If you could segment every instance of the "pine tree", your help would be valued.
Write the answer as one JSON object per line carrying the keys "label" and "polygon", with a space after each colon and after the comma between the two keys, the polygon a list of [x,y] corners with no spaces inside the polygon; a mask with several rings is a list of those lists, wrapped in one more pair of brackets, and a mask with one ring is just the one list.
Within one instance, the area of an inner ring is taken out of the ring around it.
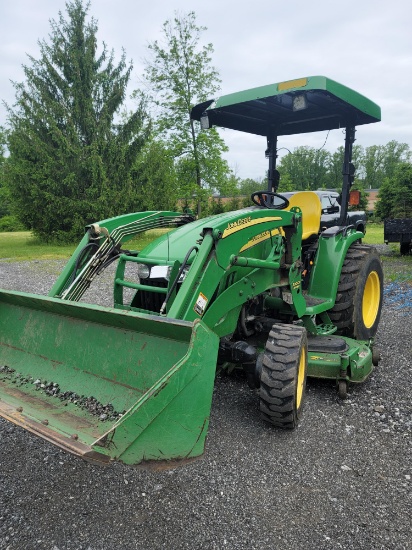
{"label": "pine tree", "polygon": [[133,184],[134,166],[149,133],[148,117],[142,100],[133,113],[121,114],[133,65],[127,64],[124,50],[119,63],[115,63],[113,51],[109,52],[104,44],[99,54],[96,37],[98,28],[95,20],[87,18],[90,3],[83,5],[82,0],[74,0],[66,4],[67,19],[60,11],[58,21],[52,20],[49,41],[39,41],[40,59],[29,56],[30,64],[24,65],[25,83],[14,83],[17,103],[8,109],[10,131],[9,140],[10,155],[6,173],[6,183],[10,191],[19,218],[39,236],[46,240],[56,239],[67,241],[78,239],[86,223],[125,212],[139,205],[139,189]]}

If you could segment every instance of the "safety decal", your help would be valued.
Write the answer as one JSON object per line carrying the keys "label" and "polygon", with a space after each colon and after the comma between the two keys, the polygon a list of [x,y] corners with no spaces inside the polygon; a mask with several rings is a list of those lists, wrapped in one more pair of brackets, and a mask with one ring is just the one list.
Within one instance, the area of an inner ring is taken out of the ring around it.
{"label": "safety decal", "polygon": [[195,304],[194,309],[194,310],[198,315],[202,316],[206,308],[208,300],[204,294],[200,293]]}

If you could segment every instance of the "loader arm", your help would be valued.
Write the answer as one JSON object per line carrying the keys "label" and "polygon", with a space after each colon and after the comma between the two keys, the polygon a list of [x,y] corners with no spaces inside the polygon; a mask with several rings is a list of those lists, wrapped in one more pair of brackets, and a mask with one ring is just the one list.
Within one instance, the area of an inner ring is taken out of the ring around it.
{"label": "loader arm", "polygon": [[119,258],[121,245],[141,233],[153,229],[169,229],[193,221],[192,217],[181,213],[165,211],[153,211],[149,212],[139,212],[105,220],[88,226],[86,233],[63,272],[50,291],[49,296],[58,297],[66,300],[79,301],[94,279],[107,265]]}

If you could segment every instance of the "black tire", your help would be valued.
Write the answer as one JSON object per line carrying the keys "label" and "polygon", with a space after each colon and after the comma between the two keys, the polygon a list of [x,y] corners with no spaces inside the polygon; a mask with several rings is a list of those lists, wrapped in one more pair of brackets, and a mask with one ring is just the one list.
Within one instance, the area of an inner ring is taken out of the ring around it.
{"label": "black tire", "polygon": [[380,351],[373,347],[372,350],[372,364],[377,367],[381,358],[381,354]]}
{"label": "black tire", "polygon": [[269,334],[263,358],[260,379],[260,408],[262,419],[278,427],[286,429],[294,429],[298,423],[304,399],[307,371],[307,337],[305,328],[292,325],[280,325],[274,324]]}
{"label": "black tire", "polygon": [[344,400],[347,399],[348,393],[348,382],[345,380],[339,380],[338,383],[338,394],[340,398],[340,399]]}
{"label": "black tire", "polygon": [[408,255],[410,252],[410,244],[408,243],[400,243],[400,254],[403,255]]}
{"label": "black tire", "polygon": [[383,294],[383,272],[381,262],[375,248],[365,245],[353,244],[348,251],[341,272],[335,305],[329,312],[330,318],[338,329],[337,334],[360,340],[367,340],[373,338],[376,334],[381,314]]}

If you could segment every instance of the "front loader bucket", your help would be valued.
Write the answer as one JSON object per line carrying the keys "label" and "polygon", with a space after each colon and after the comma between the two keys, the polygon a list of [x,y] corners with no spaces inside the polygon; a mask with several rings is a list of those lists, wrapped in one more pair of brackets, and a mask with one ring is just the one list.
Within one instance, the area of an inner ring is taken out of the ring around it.
{"label": "front loader bucket", "polygon": [[82,304],[18,292],[0,291],[0,416],[89,461],[101,464],[117,459],[131,465],[145,461],[190,458],[203,453],[211,405],[218,345],[218,337],[200,321],[192,323],[110,308]]}

